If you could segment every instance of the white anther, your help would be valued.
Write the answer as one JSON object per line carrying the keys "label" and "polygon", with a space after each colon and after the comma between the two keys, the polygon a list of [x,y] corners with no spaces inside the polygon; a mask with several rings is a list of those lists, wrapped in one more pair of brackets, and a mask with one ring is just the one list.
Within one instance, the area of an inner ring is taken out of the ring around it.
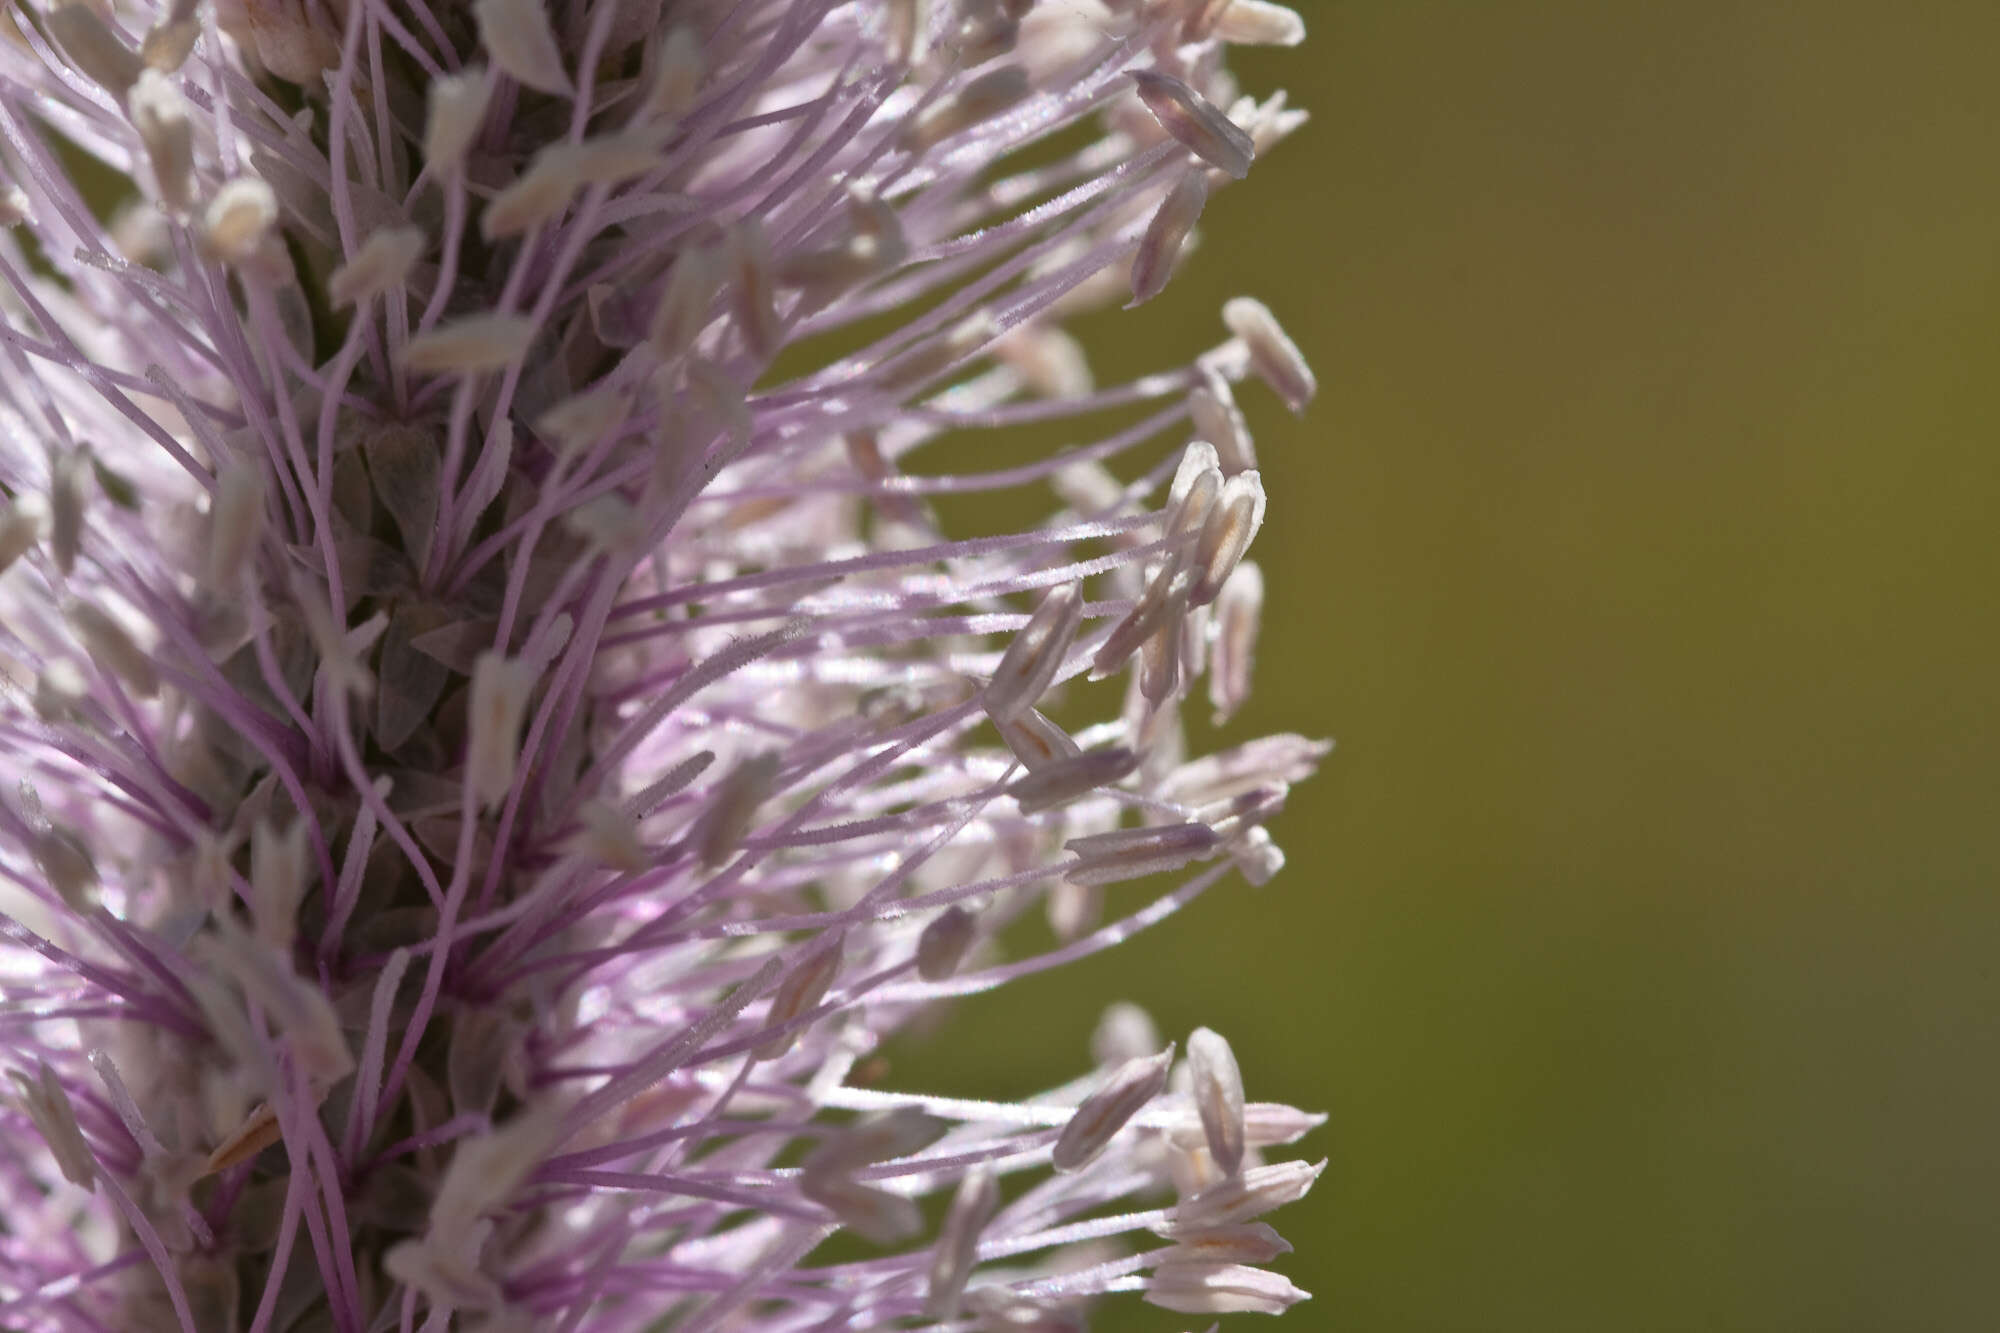
{"label": "white anther", "polygon": [[1126,308],[1132,308],[1150,301],[1164,290],[1171,276],[1184,243],[1203,213],[1208,193],[1205,171],[1189,170],[1175,183],[1154,213],[1140,242],[1131,269],[1132,297]]}
{"label": "white anther", "polygon": [[1236,474],[1223,484],[1220,494],[1203,527],[1193,554],[1193,566],[1196,576],[1189,594],[1190,606],[1202,606],[1213,600],[1233,573],[1262,525],[1267,504],[1260,473],[1253,470]]}
{"label": "white anther", "polygon": [[150,654],[140,647],[129,631],[113,616],[93,603],[72,600],[65,609],[70,625],[96,665],[107,674],[117,677],[132,694],[142,699],[152,699],[159,691],[159,678]]}
{"label": "white anther", "polygon": [[1010,109],[1027,95],[1031,86],[1027,71],[1017,65],[1008,65],[975,77],[952,95],[934,104],[909,126],[905,134],[906,145],[913,151],[923,152]]}
{"label": "white anther", "polygon": [[67,1091],[46,1062],[38,1059],[36,1075],[32,1078],[20,1070],[8,1070],[9,1076],[16,1085],[20,1102],[44,1140],[62,1175],[71,1183],[87,1190],[94,1189],[97,1168],[95,1159],[80,1129]]}
{"label": "white anther", "polygon": [[1223,306],[1223,318],[1226,325],[1248,348],[1252,368],[1278,395],[1295,414],[1300,413],[1316,394],[1316,379],[1296,344],[1291,340],[1268,307],[1253,298],[1237,297]]}
{"label": "white anther", "polygon": [[1131,1060],[1113,1072],[1103,1087],[1081,1103],[1060,1134],[1052,1151],[1052,1163],[1058,1171],[1072,1172],[1090,1163],[1134,1116],[1165,1089],[1174,1051],[1171,1045],[1157,1055]]}
{"label": "white anther", "polygon": [[940,981],[955,973],[976,938],[976,917],[963,906],[953,904],[928,923],[920,935],[916,953],[917,970],[921,978],[927,981]]}
{"label": "white anther", "polygon": [[1264,582],[1259,566],[1245,560],[1225,582],[1215,602],[1214,654],[1209,673],[1209,699],[1214,709],[1213,724],[1219,727],[1231,719],[1249,697],[1264,597]]}
{"label": "white anther", "polygon": [[192,126],[187,101],[173,80],[155,70],[148,69],[139,74],[128,96],[127,109],[134,127],[144,147],[163,206],[174,215],[184,215],[192,205],[195,187]]}
{"label": "white anther", "polygon": [[699,857],[705,866],[720,866],[739,850],[759,808],[769,796],[781,762],[780,753],[772,750],[757,753],[739,763],[719,785],[710,803],[703,827],[698,831]]}
{"label": "white anther", "polygon": [[413,340],[405,349],[405,365],[419,374],[472,373],[500,369],[524,357],[537,329],[535,323],[525,316],[487,313],[443,323]]}
{"label": "white anther", "polygon": [[998,1177],[990,1167],[981,1166],[967,1173],[955,1195],[942,1226],[930,1268],[925,1303],[926,1318],[948,1322],[956,1319],[967,1282],[975,1265],[980,1235],[1000,1205]]}
{"label": "white anther", "polygon": [[203,213],[201,237],[210,252],[228,263],[241,264],[255,256],[276,222],[278,210],[275,194],[267,183],[255,177],[240,177],[227,182],[218,190]]}
{"label": "white anther", "polygon": [[1081,584],[1073,583],[1051,587],[1024,628],[1016,634],[995,670],[982,698],[987,713],[997,722],[1012,722],[1035,705],[1052,683],[1082,623],[1083,605]]}
{"label": "white anther", "polygon": [[348,261],[335,269],[328,280],[328,298],[336,306],[357,305],[368,298],[404,286],[411,270],[427,243],[425,233],[413,226],[385,226],[373,232]]}
{"label": "white anther", "polygon": [[1135,70],[1130,72],[1138,87],[1138,95],[1169,135],[1205,162],[1237,180],[1246,177],[1255,154],[1252,137],[1181,80],[1155,70]]}
{"label": "white anther", "polygon": [[480,132],[493,91],[493,74],[483,66],[472,66],[432,81],[429,88],[424,143],[424,169],[433,176],[444,175],[457,169]]}
{"label": "white anther", "polygon": [[1057,807],[1088,793],[1118,783],[1137,769],[1138,755],[1124,746],[1112,746],[1084,752],[1048,765],[1013,783],[1007,790],[1024,814],[1031,814]]}
{"label": "white anther", "polygon": [[476,0],[472,7],[482,42],[496,67],[527,88],[554,95],[567,94],[572,90],[549,19],[548,7],[543,0]]}
{"label": "white anther", "polygon": [[1244,1094],[1239,1066],[1228,1041],[1209,1028],[1201,1027],[1188,1038],[1188,1062],[1191,1075],[1191,1092],[1211,1155],[1225,1175],[1234,1175],[1240,1168],[1245,1151]]}
{"label": "white anther", "polygon": [[491,651],[483,652],[474,664],[467,713],[467,769],[474,793],[483,809],[498,805],[511,789],[519,757],[519,734],[536,679],[531,664]]}
{"label": "white anther", "polygon": [[1122,831],[1071,840],[1066,847],[1079,858],[1065,868],[1064,878],[1075,885],[1089,886],[1112,883],[1178,869],[1216,853],[1221,841],[1205,824],[1185,823]]}
{"label": "white anther", "polygon": [[[793,1023],[820,1004],[838,974],[844,958],[844,933],[833,935],[831,942],[819,942],[781,979],[772,999],[766,1019],[766,1029],[777,1029]],[[772,1036],[754,1048],[754,1054],[760,1060],[775,1060],[786,1054],[798,1040],[799,1030],[792,1030]]]}

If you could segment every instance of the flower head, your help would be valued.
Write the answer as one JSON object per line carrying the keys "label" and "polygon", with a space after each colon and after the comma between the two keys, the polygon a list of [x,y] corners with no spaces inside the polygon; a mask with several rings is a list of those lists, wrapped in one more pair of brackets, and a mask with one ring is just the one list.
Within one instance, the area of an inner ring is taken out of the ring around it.
{"label": "flower head", "polygon": [[[1189,760],[1179,710],[1202,675],[1220,716],[1243,702],[1263,588],[1250,554],[1267,495],[1231,386],[1257,376],[1299,410],[1315,383],[1269,308],[1242,299],[1190,364],[1100,389],[1065,317],[1165,290],[1207,199],[1303,121],[1282,102],[1237,96],[1221,59],[1229,42],[1297,42],[1297,15],[1261,0],[415,0],[57,3],[16,7],[0,57],[0,768],[0,1041],[11,1077],[0,1142],[0,1325],[73,1330],[1056,1328],[1111,1291],[1188,1311],[1281,1310],[1304,1294],[1260,1267],[1284,1246],[1257,1218],[1305,1192],[1317,1168],[1263,1157],[1318,1121],[1244,1096],[1228,1043],[1201,1029],[1190,1074],[1139,1015],[1107,1029],[1098,1072],[1015,1105],[866,1087],[858,1071],[883,1040],[946,1000],[1109,948],[1239,871],[1261,884],[1283,863],[1264,826],[1325,747],[1284,736]],[[950,501],[995,492],[1048,495],[1051,514],[1018,532],[968,533]],[[992,433],[1055,423],[1095,442],[1023,465],[981,459]],[[1107,922],[1104,887],[1167,873],[1171,887]],[[1040,910],[1057,929],[1046,947],[1008,926]],[[818,1252],[840,1230],[872,1248],[858,1260]]]}

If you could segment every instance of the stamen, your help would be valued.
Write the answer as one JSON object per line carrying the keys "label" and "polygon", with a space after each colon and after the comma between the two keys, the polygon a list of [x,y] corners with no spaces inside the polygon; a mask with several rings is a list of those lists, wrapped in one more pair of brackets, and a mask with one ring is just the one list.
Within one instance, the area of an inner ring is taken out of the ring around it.
{"label": "stamen", "polygon": [[1212,32],[1216,39],[1231,45],[1263,45],[1289,47],[1301,44],[1307,35],[1304,20],[1297,12],[1285,6],[1262,0],[1231,0],[1216,19]]}
{"label": "stamen", "polygon": [[519,755],[518,736],[535,678],[529,663],[489,651],[481,654],[473,670],[467,725],[468,731],[467,768],[474,793],[482,806],[490,808],[504,799],[511,788]]}
{"label": "stamen", "polygon": [[1129,71],[1138,86],[1138,96],[1168,133],[1196,156],[1236,180],[1246,178],[1256,152],[1250,135],[1230,121],[1226,115],[1179,79],[1155,70]]}
{"label": "stamen", "polygon": [[1048,689],[1081,625],[1083,606],[1080,584],[1059,585],[1047,592],[1028,623],[1011,641],[982,696],[985,711],[997,722],[1012,722],[1032,707]]}
{"label": "stamen", "polygon": [[1193,554],[1196,577],[1189,593],[1189,605],[1200,606],[1212,601],[1235,570],[1264,521],[1266,502],[1260,473],[1252,469],[1228,478],[1201,532]]}
{"label": "stamen", "polygon": [[470,316],[438,326],[410,342],[403,357],[407,368],[418,373],[451,373],[466,374],[500,369],[522,359],[537,330],[533,321],[523,316],[492,313]]}
{"label": "stamen", "polygon": [[1174,1054],[1171,1046],[1154,1056],[1129,1061],[1114,1072],[1102,1088],[1081,1103],[1052,1148],[1051,1160],[1057,1171],[1072,1172],[1082,1168],[1099,1155],[1128,1121],[1164,1090]]}
{"label": "stamen", "polygon": [[76,69],[121,101],[139,76],[143,67],[139,57],[128,48],[89,5],[82,3],[62,4],[46,13],[44,20],[50,32]]}
{"label": "stamen", "polygon": [[[781,980],[773,996],[766,1019],[766,1030],[784,1028],[819,1004],[837,976],[844,957],[844,931],[833,935],[830,941],[817,943]],[[767,1061],[779,1059],[792,1049],[801,1034],[797,1031],[785,1031],[771,1037],[754,1048],[756,1058]]]}
{"label": "stamen", "polygon": [[[1240,1070],[1229,1043],[1213,1030],[1205,1027],[1195,1029],[1188,1042],[1188,1063],[1191,1075],[1191,1091],[1212,1157],[1225,1175],[1236,1175],[1241,1165],[1245,1149],[1244,1096]],[[1267,1257],[1244,1259],[1240,1262],[1261,1262]]]}
{"label": "stamen", "polygon": [[429,85],[424,143],[425,171],[435,176],[447,175],[459,168],[482,127],[493,90],[493,75],[483,66],[469,66],[458,73],[433,80]]}
{"label": "stamen", "polygon": [[1130,309],[1146,303],[1164,291],[1172,274],[1184,243],[1203,213],[1208,193],[1205,172],[1194,170],[1183,174],[1164,198],[1149,222],[1132,265],[1132,298],[1125,308]]}
{"label": "stamen", "polygon": [[15,1083],[22,1105],[47,1145],[65,1179],[86,1190],[94,1190],[97,1170],[95,1158],[82,1133],[66,1090],[46,1062],[38,1059],[36,1075],[32,1078],[18,1070],[8,1070],[9,1077]]}
{"label": "stamen", "polygon": [[1316,394],[1316,380],[1298,347],[1287,335],[1267,306],[1251,298],[1237,297],[1224,304],[1223,315],[1225,325],[1248,346],[1252,368],[1278,395],[1295,414],[1300,413]]}
{"label": "stamen", "polygon": [[192,205],[194,192],[193,137],[187,102],[171,79],[150,68],[138,75],[127,100],[129,114],[146,152],[162,204],[172,215],[184,215]]}
{"label": "stamen", "polygon": [[358,305],[374,296],[403,287],[413,266],[426,247],[428,239],[420,229],[410,226],[388,226],[373,232],[348,261],[335,269],[328,279],[328,297],[335,306]]}
{"label": "stamen", "polygon": [[1213,708],[1213,726],[1225,725],[1249,698],[1264,595],[1264,579],[1256,563],[1242,562],[1224,584],[1215,604],[1215,631],[1214,654],[1209,674],[1209,698]]}
{"label": "stamen", "polygon": [[1176,1312],[1202,1314],[1246,1313],[1279,1314],[1310,1296],[1279,1274],[1239,1264],[1169,1262],[1154,1271],[1143,1292],[1147,1302]]}
{"label": "stamen", "polygon": [[492,58],[494,66],[525,87],[553,95],[566,95],[573,91],[549,20],[548,7],[540,0],[476,0],[472,6],[482,44]]}
{"label": "stamen", "polygon": [[224,184],[212,199],[203,214],[201,235],[210,252],[229,264],[241,265],[254,258],[275,224],[278,210],[276,198],[268,183],[253,177],[240,177]]}
{"label": "stamen", "polygon": [[924,1308],[927,1318],[947,1322],[957,1319],[964,1291],[976,1262],[980,1235],[999,1207],[1000,1199],[998,1179],[993,1169],[981,1167],[966,1174],[946,1215],[930,1268]]}
{"label": "stamen", "polygon": [[976,917],[963,906],[953,904],[926,925],[919,938],[916,954],[918,974],[926,981],[939,981],[954,975],[976,937]]}

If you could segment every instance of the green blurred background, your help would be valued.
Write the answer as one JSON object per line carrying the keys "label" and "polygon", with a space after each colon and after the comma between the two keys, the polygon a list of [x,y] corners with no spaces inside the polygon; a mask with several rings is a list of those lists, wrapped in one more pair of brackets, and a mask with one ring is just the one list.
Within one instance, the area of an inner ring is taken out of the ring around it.
{"label": "green blurred background", "polygon": [[[1101,378],[1177,360],[1215,340],[1219,302],[1240,290],[1265,296],[1314,360],[1324,391],[1303,426],[1245,390],[1275,501],[1257,552],[1273,585],[1256,698],[1231,734],[1293,729],[1338,737],[1341,748],[1275,828],[1292,866],[1263,891],[1235,884],[1111,956],[963,1005],[942,1039],[905,1053],[893,1081],[1007,1097],[1075,1075],[1104,999],[1139,1000],[1174,1038],[1205,1021],[1233,1038],[1253,1094],[1333,1113],[1307,1149],[1333,1161],[1317,1192],[1275,1219],[1298,1248],[1285,1270],[1317,1296],[1282,1327],[1339,1330],[1976,1330],[2000,1327],[2000,724],[1995,721],[2000,286],[2000,7],[1990,3],[1304,3],[1310,44],[1235,60],[1251,89],[1287,86],[1316,120],[1210,208],[1202,252],[1148,315],[1097,326]],[[1175,1331],[1208,1323],[1120,1301],[1099,1329]]]}

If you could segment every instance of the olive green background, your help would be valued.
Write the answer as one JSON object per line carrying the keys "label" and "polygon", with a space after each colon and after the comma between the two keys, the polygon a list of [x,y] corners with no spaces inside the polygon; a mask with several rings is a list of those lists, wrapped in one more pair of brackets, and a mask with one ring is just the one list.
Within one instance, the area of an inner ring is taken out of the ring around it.
{"label": "olive green background", "polygon": [[[1075,1075],[1104,999],[1140,1000],[1174,1038],[1205,1021],[1234,1040],[1253,1095],[1328,1109],[1333,1119],[1305,1148],[1333,1161],[1316,1193],[1274,1220],[1299,1249],[1283,1267],[1316,1296],[1281,1327],[1338,1330],[1976,1330],[2000,1327],[2000,743],[1996,712],[1995,404],[2000,402],[2000,7],[1987,3],[1304,3],[1309,45],[1235,60],[1251,89],[1287,86],[1316,120],[1211,206],[1201,253],[1157,304],[1090,326],[1103,377],[1178,360],[1215,339],[1220,301],[1241,290],[1267,298],[1316,364],[1323,393],[1302,425],[1247,388],[1273,504],[1256,552],[1272,583],[1256,699],[1231,734],[1293,729],[1338,737],[1341,748],[1275,827],[1292,866],[1262,891],[1234,883],[1111,956],[963,1005],[942,1036],[900,1058],[892,1083],[1010,1096]],[[1096,1326],[1177,1332],[1208,1324],[1122,1300]]]}

